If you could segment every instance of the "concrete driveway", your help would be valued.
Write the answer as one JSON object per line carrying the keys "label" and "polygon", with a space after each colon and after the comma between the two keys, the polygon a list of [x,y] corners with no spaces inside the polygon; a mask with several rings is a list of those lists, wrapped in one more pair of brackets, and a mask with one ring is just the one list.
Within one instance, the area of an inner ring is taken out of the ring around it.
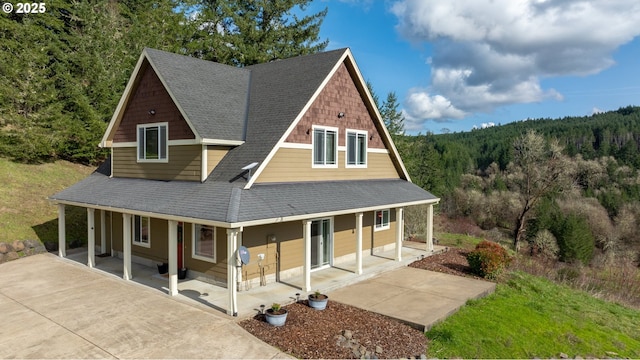
{"label": "concrete driveway", "polygon": [[232,318],[204,306],[200,307],[180,302],[155,290],[133,282],[127,282],[106,273],[90,269],[83,265],[48,254],[41,254],[9,262],[0,265],[0,358],[41,358],[45,359],[86,358],[290,358],[283,353],[250,335],[237,325]]}
{"label": "concrete driveway", "polygon": [[402,321],[422,330],[427,330],[436,323],[443,320],[455,312],[469,300],[486,296],[495,290],[496,284],[491,282],[430,271],[409,267],[404,267],[386,272],[373,278],[330,292],[328,296],[333,300],[391,317]]}

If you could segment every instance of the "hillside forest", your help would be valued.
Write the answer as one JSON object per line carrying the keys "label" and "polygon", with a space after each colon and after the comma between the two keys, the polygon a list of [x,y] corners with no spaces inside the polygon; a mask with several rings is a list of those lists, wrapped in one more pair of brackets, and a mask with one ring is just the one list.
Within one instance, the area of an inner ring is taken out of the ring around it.
{"label": "hillside forest", "polygon": [[[310,0],[271,1],[257,7],[254,2],[193,0],[91,1],[61,0],[47,3],[47,12],[40,14],[3,14],[0,18],[0,156],[16,162],[41,163],[62,159],[84,164],[99,164],[108,154],[97,146],[143,48],[150,47],[237,66],[241,66],[322,51],[328,42],[319,38],[319,30],[326,11],[308,15],[300,15]],[[456,231],[467,232],[480,228],[483,234],[520,250],[569,263],[591,264],[595,262],[637,265],[640,258],[640,107],[630,106],[594,115],[559,119],[533,119],[462,133],[406,135],[397,97],[393,92],[380,100],[369,84],[382,116],[414,182],[441,198],[438,212],[450,219],[465,219],[461,223],[473,225],[468,230],[458,227]],[[419,232],[407,213],[408,234]]]}

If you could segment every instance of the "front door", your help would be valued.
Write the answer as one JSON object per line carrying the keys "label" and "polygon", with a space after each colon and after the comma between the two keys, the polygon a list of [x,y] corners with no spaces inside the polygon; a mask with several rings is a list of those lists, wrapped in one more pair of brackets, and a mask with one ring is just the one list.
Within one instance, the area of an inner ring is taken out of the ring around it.
{"label": "front door", "polygon": [[313,220],[311,227],[311,269],[317,269],[325,266],[330,265],[331,255],[332,232],[331,219]]}

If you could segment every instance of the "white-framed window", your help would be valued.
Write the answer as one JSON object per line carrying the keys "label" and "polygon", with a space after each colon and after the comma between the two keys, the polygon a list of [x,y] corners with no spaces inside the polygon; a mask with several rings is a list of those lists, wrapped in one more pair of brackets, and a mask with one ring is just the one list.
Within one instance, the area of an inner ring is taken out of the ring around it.
{"label": "white-framed window", "polygon": [[312,144],[313,150],[313,167],[337,167],[337,149],[338,129],[329,127],[313,127],[313,134]]}
{"label": "white-framed window", "polygon": [[366,131],[350,130],[346,130],[346,167],[367,167],[367,160],[368,136]]}
{"label": "white-framed window", "polygon": [[168,162],[168,123],[141,124],[137,125],[137,158],[138,162]]}
{"label": "white-framed window", "polygon": [[142,216],[135,215],[133,216],[132,237],[132,244],[136,245],[149,248],[150,246],[150,218]]}
{"label": "white-framed window", "polygon": [[375,219],[374,220],[374,225],[375,223],[374,230],[376,231],[389,229],[390,227],[390,211],[387,209],[383,210],[378,210],[374,212]]}
{"label": "white-framed window", "polygon": [[192,257],[195,259],[216,263],[216,229],[214,226],[195,224],[193,234],[193,246]]}

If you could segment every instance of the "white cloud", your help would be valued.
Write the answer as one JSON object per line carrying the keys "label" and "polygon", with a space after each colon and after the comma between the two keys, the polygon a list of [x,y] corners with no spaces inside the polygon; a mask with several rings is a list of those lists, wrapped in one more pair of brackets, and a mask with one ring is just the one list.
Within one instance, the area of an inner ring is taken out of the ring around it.
{"label": "white cloud", "polygon": [[606,112],[605,111],[600,109],[596,107],[593,107],[591,113],[591,115],[602,113]]}
{"label": "white cloud", "polygon": [[443,121],[450,119],[460,119],[464,117],[466,113],[452,105],[450,101],[441,95],[430,95],[427,90],[421,89],[412,89],[409,94],[405,102],[404,116],[407,123],[416,124],[413,126],[408,126],[406,130],[412,130],[420,127],[416,125],[426,119],[431,119]]}
{"label": "white cloud", "polygon": [[397,31],[406,38],[416,43],[431,42],[434,51],[429,61],[431,68],[431,83],[428,91],[412,91],[405,104],[407,113],[414,117],[413,121],[458,119],[472,112],[489,112],[500,106],[517,103],[539,102],[549,99],[561,100],[563,96],[553,89],[542,89],[540,79],[546,77],[595,74],[613,65],[612,53],[619,47],[640,34],[640,2],[633,0],[610,0],[606,1],[584,0],[491,0],[479,1],[457,0],[403,0],[394,4],[390,10],[398,17]]}

